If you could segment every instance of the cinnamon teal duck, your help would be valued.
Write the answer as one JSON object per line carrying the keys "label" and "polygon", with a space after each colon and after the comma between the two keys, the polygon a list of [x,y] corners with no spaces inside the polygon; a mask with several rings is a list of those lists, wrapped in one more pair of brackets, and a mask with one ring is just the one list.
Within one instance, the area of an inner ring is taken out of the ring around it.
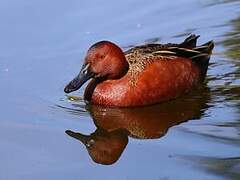
{"label": "cinnamon teal duck", "polygon": [[174,44],[170,43],[166,44],[148,44],[134,47],[124,52],[120,47],[113,43],[108,41],[101,41],[91,46],[88,51],[81,69],[80,73],[65,87],[64,92],[69,93],[78,90],[84,83],[91,79],[85,90],[84,99],[88,102],[95,104],[106,106],[129,107],[150,105],[170,100],[178,97],[186,93],[204,81],[207,72],[210,56],[214,45],[213,40],[199,46],[196,46],[197,40],[200,37],[195,35],[191,35],[179,44]]}

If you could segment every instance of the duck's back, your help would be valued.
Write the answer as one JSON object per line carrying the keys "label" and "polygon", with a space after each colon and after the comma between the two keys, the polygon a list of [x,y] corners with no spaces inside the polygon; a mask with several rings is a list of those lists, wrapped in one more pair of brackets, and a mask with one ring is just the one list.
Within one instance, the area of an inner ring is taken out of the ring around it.
{"label": "duck's back", "polygon": [[129,69],[127,73],[123,78],[116,80],[108,80],[98,84],[95,88],[91,98],[92,103],[110,106],[140,106],[153,104],[175,98],[187,92],[205,78],[210,55],[213,48],[213,42],[209,42],[200,46],[196,47],[196,41],[199,36],[192,35],[186,39],[182,44],[167,44],[163,45],[159,44],[151,44],[135,47],[125,52],[126,58],[129,64]]}

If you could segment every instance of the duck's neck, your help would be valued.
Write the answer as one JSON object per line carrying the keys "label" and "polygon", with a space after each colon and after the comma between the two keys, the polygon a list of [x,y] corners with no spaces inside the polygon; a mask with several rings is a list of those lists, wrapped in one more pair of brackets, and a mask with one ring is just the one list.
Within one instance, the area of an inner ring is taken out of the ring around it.
{"label": "duck's neck", "polygon": [[129,67],[129,65],[126,59],[124,54],[122,52],[121,56],[119,55],[115,57],[113,56],[111,60],[111,62],[106,69],[107,69],[108,72],[106,73],[108,74],[105,79],[107,80],[108,79],[119,79],[123,77],[128,71]]}
{"label": "duck's neck", "polygon": [[96,79],[92,79],[87,86],[84,93],[84,100],[88,103],[91,101],[93,93],[95,89],[98,84],[104,81],[104,79],[102,78],[94,78]]}
{"label": "duck's neck", "polygon": [[122,52],[118,54],[115,54],[115,56],[112,56],[109,64],[109,60],[105,65],[106,68],[104,70],[99,76],[97,76],[93,79],[90,82],[87,86],[85,90],[84,97],[85,100],[90,102],[94,91],[96,87],[99,83],[101,83],[106,80],[113,80],[120,79],[125,76],[129,69],[129,65],[123,52]]}

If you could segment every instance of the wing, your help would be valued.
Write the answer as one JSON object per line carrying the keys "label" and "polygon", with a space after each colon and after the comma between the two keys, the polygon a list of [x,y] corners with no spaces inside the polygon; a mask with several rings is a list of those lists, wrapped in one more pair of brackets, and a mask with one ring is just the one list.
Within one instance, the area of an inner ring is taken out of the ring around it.
{"label": "wing", "polygon": [[204,80],[208,66],[210,56],[213,48],[214,48],[214,45],[213,40],[199,46],[196,46],[197,42],[197,39],[201,36],[191,35],[185,39],[182,43],[178,44],[174,44],[170,43],[166,44],[148,44],[134,47],[125,52],[125,54],[126,58],[130,65],[130,69],[132,66],[133,68],[142,64],[150,63],[154,61],[163,59],[167,60],[169,59],[170,60],[175,58],[182,57],[190,59],[201,69],[201,75]]}

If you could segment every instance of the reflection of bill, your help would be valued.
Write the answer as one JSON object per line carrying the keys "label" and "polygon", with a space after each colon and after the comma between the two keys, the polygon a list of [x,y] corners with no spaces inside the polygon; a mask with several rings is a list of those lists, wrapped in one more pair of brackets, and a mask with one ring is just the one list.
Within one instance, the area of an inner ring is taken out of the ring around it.
{"label": "reflection of bill", "polygon": [[192,119],[200,119],[204,111],[208,107],[207,103],[209,100],[209,93],[207,88],[197,90],[191,94],[175,100],[161,104],[152,106],[133,108],[112,108],[97,106],[89,106],[88,109],[97,128],[95,132],[90,135],[85,135],[67,130],[66,133],[70,136],[80,140],[86,147],[91,157],[96,163],[105,164],[112,164],[118,160],[128,142],[128,136],[140,139],[150,139],[159,138],[166,134],[167,130],[171,127],[182,122]]}

